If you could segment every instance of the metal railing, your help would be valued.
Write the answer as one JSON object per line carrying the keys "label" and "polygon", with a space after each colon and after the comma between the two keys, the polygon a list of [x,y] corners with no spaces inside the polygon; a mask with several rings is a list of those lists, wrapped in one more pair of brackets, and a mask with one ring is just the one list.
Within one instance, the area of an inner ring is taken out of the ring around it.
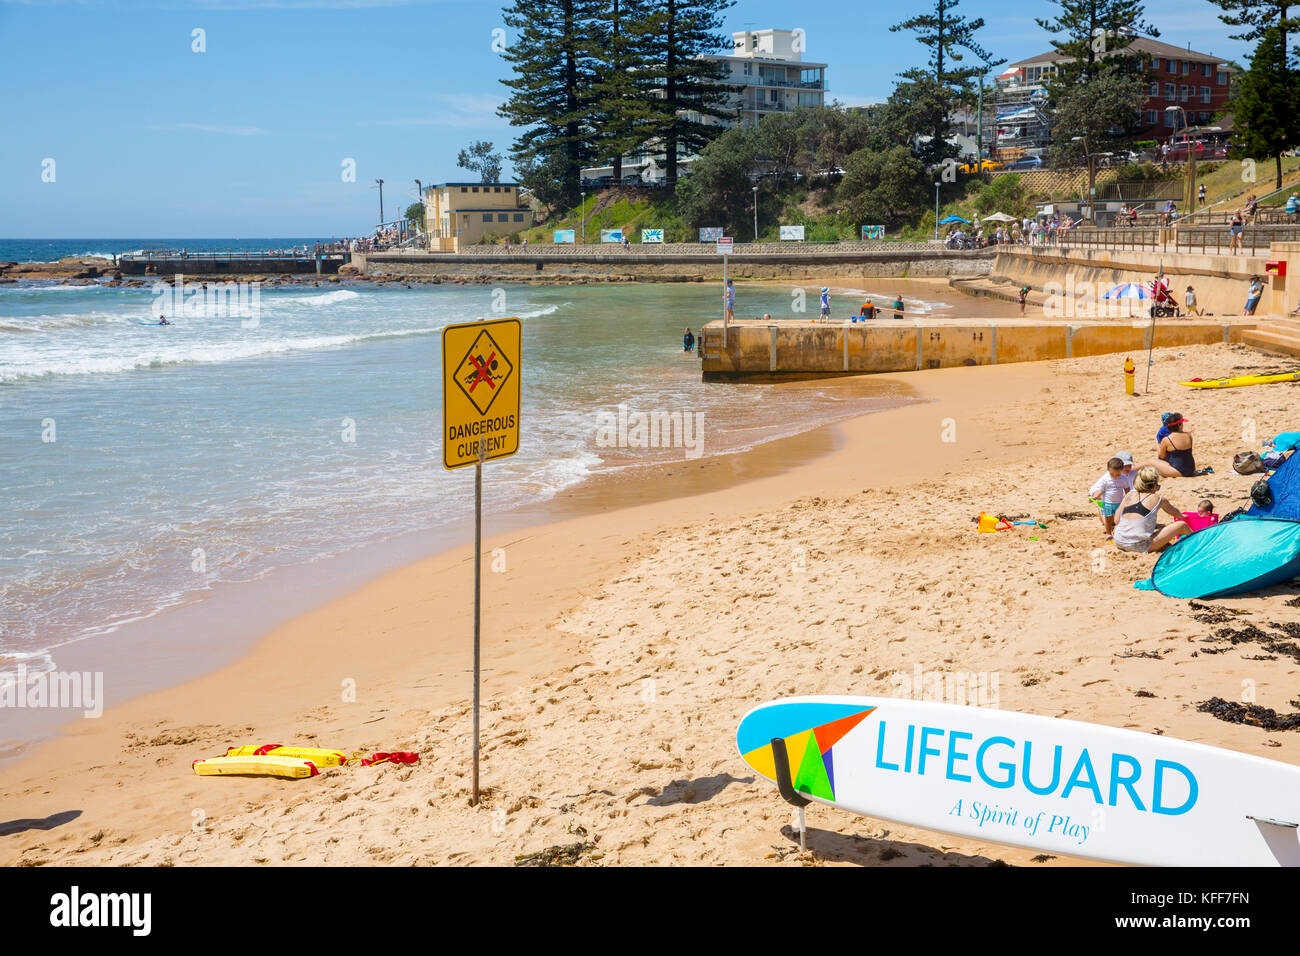
{"label": "metal railing", "polygon": [[1121,228],[1077,230],[1058,235],[1048,244],[1065,248],[1132,249],[1166,249],[1172,252],[1218,255],[1244,254],[1254,256],[1266,254],[1273,242],[1300,240],[1300,226],[1288,227],[1275,226],[1266,228],[1245,227],[1239,244],[1234,250],[1230,230],[1223,228],[1176,228],[1164,231],[1172,234],[1172,241],[1161,241],[1162,230],[1150,228]]}
{"label": "metal railing", "polygon": [[166,259],[217,260],[243,259],[260,260],[271,260],[298,259],[310,262],[319,255],[330,256],[340,256],[348,254],[341,244],[327,244],[320,247],[307,250],[191,250],[186,249],[166,250],[143,250],[133,253],[125,253],[118,256],[118,260],[141,261],[149,261]]}

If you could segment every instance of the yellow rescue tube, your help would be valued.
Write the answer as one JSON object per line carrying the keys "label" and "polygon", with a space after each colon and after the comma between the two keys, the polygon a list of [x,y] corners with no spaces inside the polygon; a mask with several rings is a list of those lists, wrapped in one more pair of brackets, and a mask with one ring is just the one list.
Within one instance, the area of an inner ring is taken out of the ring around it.
{"label": "yellow rescue tube", "polygon": [[1242,376],[1218,379],[1189,381],[1181,382],[1180,385],[1196,388],[1229,388],[1283,382],[1300,381],[1300,371],[1282,374],[1257,376]]}
{"label": "yellow rescue tube", "polygon": [[346,764],[348,759],[345,753],[333,749],[275,745],[249,746],[229,747],[225,756],[252,756],[267,755],[299,758],[309,760],[319,768],[331,768]]}
{"label": "yellow rescue tube", "polygon": [[193,771],[199,775],[267,775],[291,778],[303,778],[318,775],[319,771],[312,761],[296,757],[264,755],[245,755],[241,756],[224,756],[198,760],[193,763]]}

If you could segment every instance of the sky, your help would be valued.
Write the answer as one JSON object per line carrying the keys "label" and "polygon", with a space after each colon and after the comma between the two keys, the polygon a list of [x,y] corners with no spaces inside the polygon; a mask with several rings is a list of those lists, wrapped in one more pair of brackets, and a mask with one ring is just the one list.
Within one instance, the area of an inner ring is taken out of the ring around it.
{"label": "sky", "polygon": [[[509,67],[492,45],[513,42],[497,0],[223,0],[158,2],[115,0],[0,0],[0,54],[9,86],[0,120],[0,238],[345,236],[368,233],[380,215],[375,179],[383,179],[384,215],[416,200],[416,177],[428,184],[476,178],[455,166],[458,150],[476,139],[490,139],[504,155],[515,133],[497,113]],[[742,0],[724,14],[723,32],[771,27],[806,31],[806,59],[827,63],[828,98],[854,106],[886,99],[899,72],[925,62],[926,50],[907,34],[890,34],[889,25],[930,7],[932,0],[903,0],[887,5],[854,0]],[[1055,10],[1049,0],[962,0],[958,13],[987,21],[978,40],[998,58],[1015,61],[1051,48],[1047,34],[1033,22]],[[1147,0],[1147,16],[1167,43],[1246,62],[1251,50],[1228,35],[1209,0]]]}

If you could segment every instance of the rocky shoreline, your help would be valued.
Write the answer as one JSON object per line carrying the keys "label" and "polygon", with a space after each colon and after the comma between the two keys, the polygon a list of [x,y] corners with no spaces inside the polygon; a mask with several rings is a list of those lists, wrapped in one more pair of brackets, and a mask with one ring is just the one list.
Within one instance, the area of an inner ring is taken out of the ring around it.
{"label": "rocky shoreline", "polygon": [[[220,284],[228,282],[259,282],[269,286],[314,286],[362,283],[375,286],[458,285],[484,285],[503,282],[518,284],[555,286],[647,281],[641,277],[620,274],[598,275],[550,275],[539,277],[483,273],[477,270],[460,275],[388,275],[368,276],[352,265],[343,265],[335,275],[295,274],[259,274],[183,275],[185,281],[197,284]],[[175,275],[124,278],[111,259],[96,257],[68,257],[55,262],[0,262],[0,284],[15,284],[21,281],[42,281],[59,285],[148,288],[161,281],[171,281]],[[656,277],[655,282],[677,282],[704,281],[700,276]]]}

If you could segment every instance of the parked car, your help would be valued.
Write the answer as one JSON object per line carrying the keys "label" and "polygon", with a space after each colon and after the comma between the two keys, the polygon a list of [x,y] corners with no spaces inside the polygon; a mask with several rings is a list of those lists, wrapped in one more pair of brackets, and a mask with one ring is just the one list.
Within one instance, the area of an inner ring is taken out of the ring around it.
{"label": "parked car", "polygon": [[1044,160],[1039,156],[1026,156],[1005,166],[1004,169],[1008,171],[1022,171],[1040,169],[1044,166]]}
{"label": "parked car", "polygon": [[977,162],[973,160],[963,164],[957,168],[963,173],[970,174],[981,172],[988,172],[998,170],[1003,168],[1005,164],[1000,161],[992,159],[983,159]]}

